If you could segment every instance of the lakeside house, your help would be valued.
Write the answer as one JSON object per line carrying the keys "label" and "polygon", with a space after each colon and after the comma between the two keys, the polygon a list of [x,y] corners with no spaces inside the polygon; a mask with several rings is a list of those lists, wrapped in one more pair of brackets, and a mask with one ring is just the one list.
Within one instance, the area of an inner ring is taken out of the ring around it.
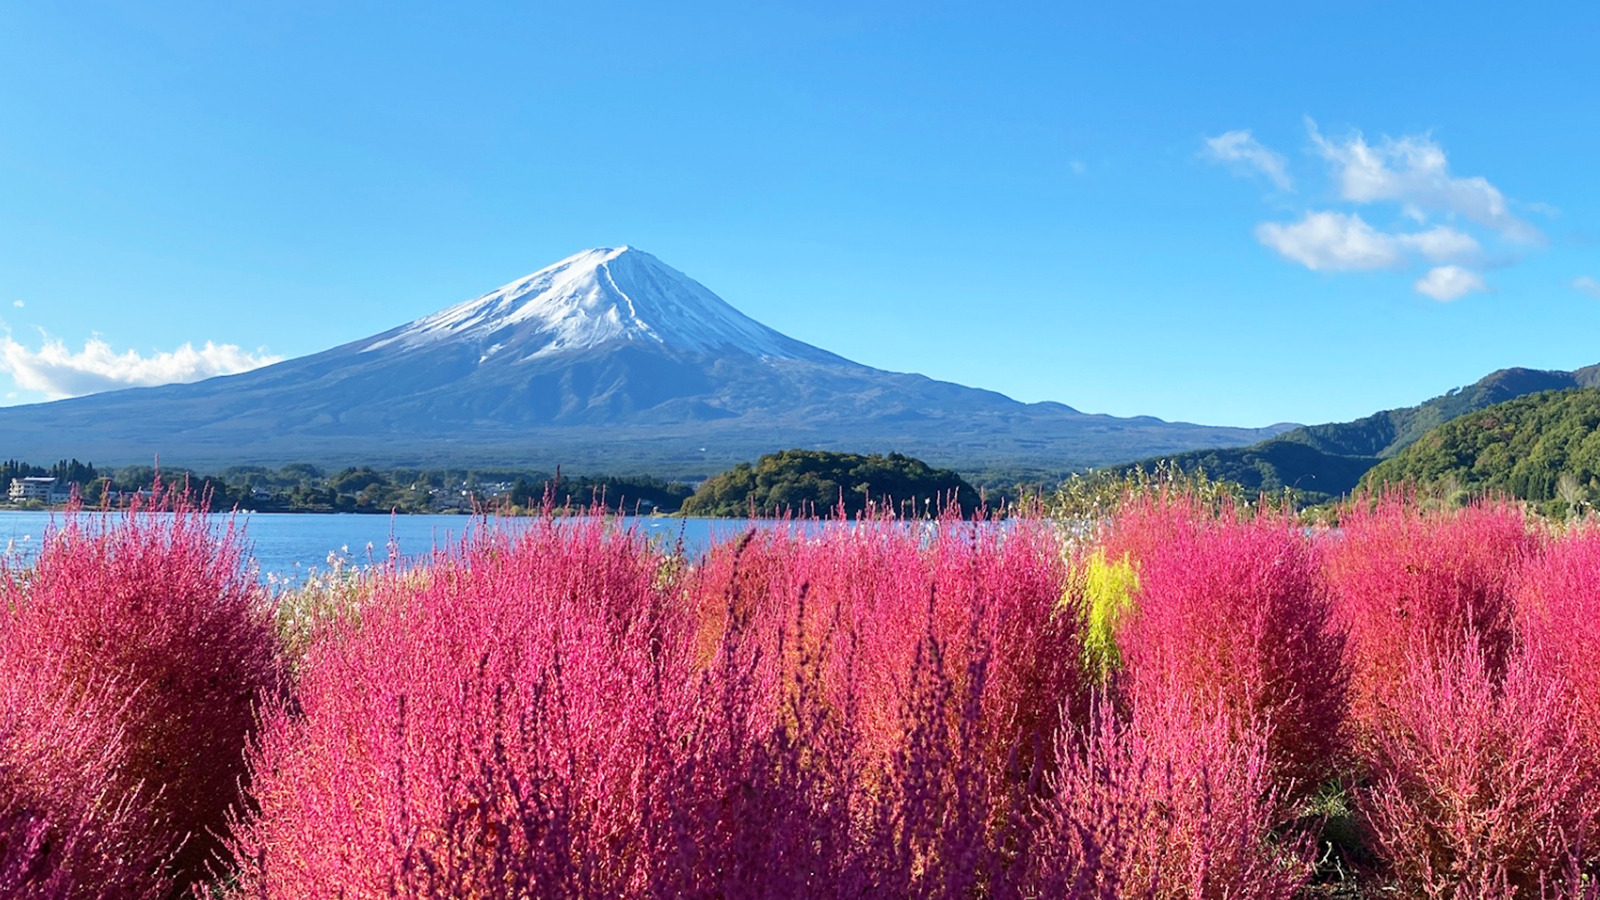
{"label": "lakeside house", "polygon": [[8,498],[13,503],[35,500],[50,504],[59,504],[67,502],[71,497],[70,485],[63,484],[53,477],[43,476],[13,478],[8,491]]}

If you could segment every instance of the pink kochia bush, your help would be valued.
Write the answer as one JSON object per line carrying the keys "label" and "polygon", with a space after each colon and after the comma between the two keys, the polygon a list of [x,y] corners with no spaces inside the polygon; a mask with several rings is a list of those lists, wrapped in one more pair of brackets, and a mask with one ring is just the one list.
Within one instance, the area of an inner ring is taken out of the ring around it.
{"label": "pink kochia bush", "polygon": [[[294,684],[288,683],[262,593],[243,562],[238,538],[181,502],[107,517],[72,515],[52,530],[36,566],[0,570],[0,898],[150,900],[195,896],[243,898],[927,898],[1292,898],[1356,840],[1361,889],[1412,897],[1595,897],[1600,845],[1600,531],[1545,532],[1504,503],[1429,513],[1403,494],[1355,503],[1337,529],[1311,533],[1281,514],[1160,493],[1128,499],[1089,547],[1037,520],[904,522],[888,516],[759,528],[686,559],[594,518],[543,518],[479,532],[420,572],[381,571],[361,583],[360,600],[295,636]],[[1317,810],[1342,817],[1321,853]],[[1088,560],[1115,578],[1079,578]]]}
{"label": "pink kochia bush", "polygon": [[1443,664],[1419,664],[1409,668],[1389,702],[1389,712],[1375,730],[1369,762],[1372,782],[1360,799],[1379,851],[1408,895],[1432,897],[1538,897],[1578,869],[1593,839],[1600,780],[1584,749],[1577,709],[1560,682],[1514,655],[1502,680],[1489,667],[1485,654],[1470,644]]}
{"label": "pink kochia bush", "polygon": [[1545,552],[1525,568],[1518,594],[1518,613],[1531,664],[1565,683],[1577,708],[1576,719],[1588,745],[1587,764],[1600,770],[1600,530],[1589,524],[1576,529],[1551,542]]}
{"label": "pink kochia bush", "polygon": [[1581,617],[1592,601],[1595,575],[1585,567],[1599,559],[1582,536],[1549,540],[1508,503],[1484,503],[1453,511],[1427,512],[1403,494],[1357,503],[1327,541],[1328,573],[1351,637],[1349,656],[1357,682],[1353,722],[1360,736],[1358,809],[1368,828],[1369,846],[1404,895],[1432,897],[1540,897],[1580,890],[1580,879],[1592,866],[1600,797],[1593,747],[1579,689],[1594,676],[1584,667],[1593,625]]}
{"label": "pink kochia bush", "polygon": [[1361,735],[1371,734],[1413,668],[1441,666],[1475,647],[1492,679],[1502,677],[1514,646],[1514,592],[1521,566],[1538,551],[1539,541],[1520,509],[1506,502],[1480,502],[1454,511],[1426,513],[1403,492],[1353,502],[1340,521],[1340,532],[1326,540],[1326,570],[1340,620],[1349,633],[1347,653],[1352,675],[1351,721]]}
{"label": "pink kochia bush", "polygon": [[1102,703],[1089,726],[1062,739],[1060,767],[1038,832],[1034,884],[1042,896],[1125,898],[1273,900],[1292,896],[1309,879],[1314,848],[1306,834],[1276,835],[1279,826],[1294,815],[1285,795],[1273,786],[1265,730],[1218,712],[1203,717],[1169,697],[1135,707],[1130,721],[1122,721],[1108,703]]}
{"label": "pink kochia bush", "polygon": [[[82,820],[72,821],[63,829],[21,798],[13,794],[0,801],[0,896],[22,900],[63,900],[70,896],[72,866],[80,845]],[[9,784],[18,781],[17,774],[8,767],[0,770],[0,778]]]}
{"label": "pink kochia bush", "polygon": [[0,572],[0,810],[22,810],[30,828],[44,827],[72,897],[157,897],[205,876],[246,772],[244,753],[259,705],[278,680],[275,641],[263,595],[244,564],[239,540],[230,527],[219,535],[202,511],[181,498],[158,495],[154,503],[122,514],[71,513],[48,533],[31,570]]}
{"label": "pink kochia bush", "polygon": [[774,759],[745,736],[761,732],[750,663],[729,640],[702,669],[692,665],[689,620],[658,586],[660,558],[646,552],[635,535],[610,534],[597,524],[566,525],[547,518],[516,539],[493,533],[436,562],[424,588],[415,591],[398,580],[378,589],[358,622],[332,628],[304,662],[297,700],[270,713],[254,762],[258,815],[237,826],[235,844],[247,897],[640,897],[656,884],[693,897],[696,881],[817,877],[809,835],[824,841],[848,833],[827,809],[827,787],[789,759]]}
{"label": "pink kochia bush", "polygon": [[1091,716],[1076,616],[1059,608],[1067,571],[1056,534],[1037,521],[977,526],[950,519],[921,525],[886,520],[752,531],[691,565],[648,548],[635,533],[547,517],[514,536],[491,530],[435,563],[422,584],[399,577],[379,585],[359,618],[330,625],[309,650],[295,697],[270,711],[252,762],[256,811],[235,821],[232,842],[241,897],[940,898],[1282,896],[1307,877],[1304,836],[1273,834],[1287,818],[1286,795],[1274,785],[1263,727],[1152,700],[1125,722],[1109,702]]}
{"label": "pink kochia bush", "polygon": [[[831,528],[815,539],[784,530],[757,532],[713,551],[690,590],[714,636],[728,609],[752,618],[754,639],[768,643],[768,663],[792,670],[773,675],[781,680],[800,676],[792,668],[805,655],[819,664],[825,697],[836,708],[852,706],[865,751],[889,752],[905,735],[917,701],[908,695],[908,681],[919,663],[943,669],[955,702],[976,702],[986,766],[1018,778],[1048,762],[1062,707],[1082,709],[1082,679],[1072,657],[1079,645],[1076,622],[1055,609],[1067,575],[1055,537],[1037,523],[1017,523],[1007,531],[946,520],[925,531],[890,520],[868,521],[846,528]],[[777,659],[778,644],[787,645],[788,659]],[[930,639],[940,659],[927,659]]]}
{"label": "pink kochia bush", "polygon": [[60,834],[39,814],[27,809],[13,798],[0,809],[0,896],[22,900],[53,900],[69,897],[70,872],[64,860],[76,851],[76,842],[60,847],[51,845],[60,840]]}
{"label": "pink kochia bush", "polygon": [[33,677],[0,679],[0,897],[53,900],[77,897],[155,898],[165,895],[170,879],[160,870],[167,850],[147,840],[152,830],[147,811],[132,797],[120,797],[113,788],[123,756],[116,710],[92,685],[87,691],[76,688],[57,671],[36,672]]}
{"label": "pink kochia bush", "polygon": [[1133,611],[1118,627],[1116,641],[1127,667],[1121,687],[1136,711],[1147,706],[1168,715],[1191,715],[1197,732],[1203,733],[1219,713],[1236,725],[1245,741],[1264,735],[1267,775],[1280,793],[1300,795],[1312,791],[1335,774],[1343,748],[1348,679],[1342,659],[1344,637],[1335,624],[1312,542],[1292,519],[1266,510],[1249,517],[1233,506],[1210,511],[1188,497],[1154,496],[1128,502],[1106,538],[1108,556],[1128,555],[1139,575]]}
{"label": "pink kochia bush", "polygon": [[[1029,815],[1053,764],[1053,739],[1062,724],[1062,710],[1085,710],[1077,621],[1056,608],[1067,577],[1057,538],[1037,522],[1013,522],[1007,530],[946,519],[921,528],[885,519],[832,528],[813,540],[787,531],[754,532],[744,542],[715,549],[690,590],[713,623],[725,604],[763,624],[753,630],[769,661],[789,655],[779,682],[812,678],[825,707],[843,717],[861,773],[868,832],[879,845],[860,851],[889,870],[873,876],[878,889],[898,897],[943,884],[945,890],[1017,887],[1016,858],[1026,848]],[[808,658],[815,675],[794,664]]]}
{"label": "pink kochia bush", "polygon": [[516,538],[491,533],[436,564],[424,589],[381,588],[358,622],[330,633],[309,653],[296,701],[271,713],[254,762],[259,814],[237,824],[235,848],[248,896],[603,897],[810,897],[1019,896],[1025,874],[1020,858],[1062,706],[1077,684],[1071,619],[1053,616],[1065,572],[1047,529],[1019,530],[1003,541],[989,531],[945,522],[929,537],[884,522],[831,527],[812,539],[789,530],[755,533],[718,549],[695,571],[680,575],[632,534],[546,519]]}

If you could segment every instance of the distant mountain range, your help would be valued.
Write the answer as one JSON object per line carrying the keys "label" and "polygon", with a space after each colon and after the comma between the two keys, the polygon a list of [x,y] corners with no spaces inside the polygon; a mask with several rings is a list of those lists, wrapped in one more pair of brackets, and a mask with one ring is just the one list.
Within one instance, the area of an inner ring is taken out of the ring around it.
{"label": "distant mountain range", "polygon": [[1202,468],[1209,477],[1239,482],[1249,489],[1273,492],[1293,487],[1314,500],[1337,496],[1355,488],[1368,471],[1405,450],[1438,426],[1462,416],[1531,394],[1600,386],[1600,364],[1571,371],[1553,371],[1513,368],[1499,370],[1468,386],[1441,395],[1416,406],[1383,411],[1351,422],[1297,427],[1265,441],[1247,447],[1200,450],[1166,456],[1154,456],[1116,469],[1152,468],[1163,461],[1187,472]]}
{"label": "distant mountain range", "polygon": [[1021,403],[1002,394],[865,366],[783,335],[742,314],[703,286],[641,250],[624,248],[586,250],[478,298],[361,340],[249,372],[195,383],[125,390],[0,410],[0,455],[45,461],[71,456],[106,464],[148,462],[153,456],[180,465],[278,464],[304,460],[327,464],[564,466],[573,471],[645,471],[669,477],[702,477],[773,450],[790,447],[868,452],[900,451],[952,469],[1050,473],[1202,448],[1248,445],[1293,427],[1237,428],[1085,414],[1061,403]]}

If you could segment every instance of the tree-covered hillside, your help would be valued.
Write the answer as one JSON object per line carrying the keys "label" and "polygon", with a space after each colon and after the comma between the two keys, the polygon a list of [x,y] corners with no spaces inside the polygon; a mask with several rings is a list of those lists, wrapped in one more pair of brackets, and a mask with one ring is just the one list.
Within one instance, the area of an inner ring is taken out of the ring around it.
{"label": "tree-covered hillside", "polygon": [[1463,415],[1519,397],[1547,391],[1600,386],[1600,364],[1569,372],[1513,368],[1499,370],[1466,387],[1453,390],[1415,406],[1382,411],[1352,422],[1307,426],[1284,433],[1279,439],[1303,443],[1327,454],[1389,458],[1409,446],[1432,428]]}
{"label": "tree-covered hillside", "polygon": [[[1210,479],[1240,484],[1248,493],[1293,491],[1305,502],[1322,502],[1349,492],[1380,459],[1370,456],[1344,456],[1326,453],[1303,443],[1282,439],[1274,439],[1251,447],[1196,451],[1175,456],[1163,461],[1173,470],[1190,475],[1201,471]],[[1137,469],[1153,472],[1159,460],[1147,460],[1134,465],[1117,469],[1113,475],[1126,475]]]}
{"label": "tree-covered hillside", "polygon": [[1356,488],[1365,474],[1382,460],[1402,452],[1431,429],[1460,416],[1519,397],[1552,390],[1600,387],[1600,364],[1569,372],[1514,368],[1498,370],[1471,385],[1450,391],[1416,406],[1387,410],[1350,422],[1302,426],[1250,447],[1203,450],[1144,460],[1117,468],[1119,474],[1138,468],[1150,471],[1161,459],[1177,471],[1192,472],[1202,468],[1211,478],[1237,482],[1249,491],[1274,492],[1292,488],[1306,501],[1319,502],[1339,496]]}
{"label": "tree-covered hillside", "polygon": [[896,453],[885,456],[797,449],[762,455],[755,464],[743,463],[704,482],[682,506],[684,514],[702,516],[742,516],[755,514],[827,514],[842,502],[847,515],[861,512],[869,502],[892,504],[897,509],[908,509],[913,502],[918,514],[955,500],[968,512],[978,504],[977,492],[953,470],[932,468],[922,461]]}
{"label": "tree-covered hillside", "polygon": [[1453,485],[1457,490],[1474,493],[1499,492],[1536,503],[1546,513],[1560,515],[1577,508],[1591,508],[1600,498],[1600,389],[1587,388],[1533,394],[1483,409],[1434,428],[1396,456],[1379,464],[1363,479],[1367,486],[1405,482],[1424,486]]}

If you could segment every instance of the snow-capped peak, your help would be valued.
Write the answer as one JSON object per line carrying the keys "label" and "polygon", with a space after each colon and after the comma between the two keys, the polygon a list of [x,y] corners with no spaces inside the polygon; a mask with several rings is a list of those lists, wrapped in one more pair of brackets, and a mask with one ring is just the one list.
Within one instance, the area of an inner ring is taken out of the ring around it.
{"label": "snow-capped peak", "polygon": [[643,251],[625,246],[585,250],[478,298],[426,316],[385,335],[363,349],[369,351],[392,345],[412,347],[445,340],[478,340],[484,347],[480,363],[498,354],[525,359],[625,342],[652,344],[699,353],[739,352],[758,357],[815,359],[832,355],[787,337],[747,317],[694,280]]}

